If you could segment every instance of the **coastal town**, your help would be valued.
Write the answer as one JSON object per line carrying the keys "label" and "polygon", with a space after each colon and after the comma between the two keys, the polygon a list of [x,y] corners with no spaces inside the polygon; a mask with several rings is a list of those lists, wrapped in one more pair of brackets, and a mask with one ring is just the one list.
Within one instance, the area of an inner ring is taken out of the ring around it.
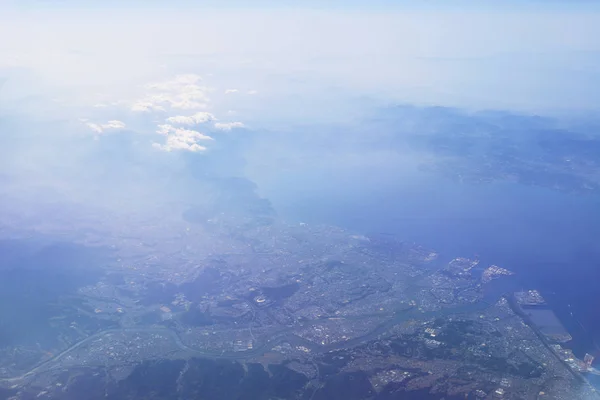
{"label": "coastal town", "polygon": [[[0,384],[9,399],[58,398],[77,388],[78,381],[101,370],[110,372],[112,396],[118,396],[118,382],[130,380],[138,368],[154,368],[152,362],[160,362],[161,368],[176,368],[185,377],[185,365],[196,362],[233,363],[248,367],[260,365],[267,370],[278,366],[302,378],[302,393],[314,392],[316,398],[326,398],[329,390],[351,375],[362,398],[388,398],[391,393],[408,392],[487,399],[498,398],[512,399],[529,398],[572,399],[574,393],[596,396],[583,374],[590,370],[594,358],[577,359],[564,345],[567,333],[559,323],[549,326],[536,325],[537,313],[552,313],[537,290],[516,292],[510,288],[512,273],[507,267],[481,265],[479,259],[459,258],[444,261],[435,251],[385,235],[365,236],[330,226],[291,224],[276,220],[264,225],[220,216],[190,223],[174,214],[157,213],[136,221],[133,215],[117,229],[107,220],[87,214],[88,227],[83,219],[80,235],[65,229],[58,214],[36,232],[59,236],[80,246],[106,249],[97,279],[55,299],[52,313],[39,328],[47,338],[46,343],[24,339],[1,347]],[[27,221],[15,221],[19,223],[1,231],[23,237]]]}

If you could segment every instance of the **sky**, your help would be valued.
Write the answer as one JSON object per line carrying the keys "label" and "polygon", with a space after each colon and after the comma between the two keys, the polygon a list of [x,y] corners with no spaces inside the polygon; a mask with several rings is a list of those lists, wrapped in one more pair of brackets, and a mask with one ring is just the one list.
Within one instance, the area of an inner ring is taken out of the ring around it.
{"label": "sky", "polygon": [[[203,157],[213,169],[237,174],[261,170],[249,162],[273,157],[271,138],[283,132],[299,139],[280,147],[279,159],[290,159],[313,150],[321,138],[344,138],[344,132],[356,126],[368,127],[352,135],[369,137],[368,124],[362,123],[380,108],[396,104],[453,107],[471,111],[491,109],[533,115],[575,115],[595,112],[599,104],[600,11],[592,2],[477,2],[396,2],[381,0],[373,2],[273,2],[150,2],[20,1],[0,0],[3,11],[0,20],[0,103],[2,152],[1,171],[13,184],[48,185],[68,197],[82,196],[89,201],[98,199],[95,193],[135,178],[144,194],[153,186],[163,195],[170,179],[189,170],[190,157]],[[404,159],[419,158],[411,152]]]}
{"label": "sky", "polygon": [[259,2],[252,6],[226,1],[218,8],[210,4],[205,7],[184,2],[167,3],[123,2],[119,5],[102,1],[102,7],[85,2],[59,1],[37,1],[4,7],[0,35],[8,39],[0,42],[2,76],[18,79],[11,69],[20,68],[34,75],[24,78],[22,92],[54,90],[56,95],[69,91],[71,96],[102,89],[123,96],[145,82],[189,72],[210,75],[214,85],[259,84],[265,86],[263,92],[272,96],[297,94],[298,88],[281,80],[302,80],[306,91],[326,91],[335,88],[356,96],[367,95],[389,101],[421,102],[480,108],[496,108],[548,112],[592,108],[600,101],[597,88],[600,14],[589,2],[556,2],[554,7],[536,2],[523,2],[529,6],[509,6],[510,2],[497,7],[448,2],[446,7],[416,7],[414,2],[379,1],[367,7],[351,2],[345,7],[341,2],[303,3],[303,8],[287,6],[291,2]]}
{"label": "sky", "polygon": [[109,0],[102,2],[67,0],[3,0],[10,5],[23,8],[33,7],[39,8],[44,7],[98,8],[115,7],[150,7],[163,9],[175,6],[180,7],[221,8],[241,8],[245,9],[258,8],[276,8],[280,9],[293,8],[342,9],[365,9],[369,10],[378,9],[418,9],[467,7],[481,9],[496,9],[500,7],[521,8],[541,7],[545,8],[552,7],[571,9],[575,7],[584,8],[592,8],[596,6],[595,2],[590,0],[574,0],[568,3],[560,0],[507,0],[500,3],[492,0],[481,0],[476,3],[465,0],[453,0],[449,1],[437,0],[431,0],[424,2],[417,2],[410,0],[374,0],[367,2],[355,0],[328,0],[324,1],[306,0],[301,3],[289,0],[257,0],[250,2],[239,0],[201,0],[197,1],[187,0],[176,0],[168,2],[160,0]]}

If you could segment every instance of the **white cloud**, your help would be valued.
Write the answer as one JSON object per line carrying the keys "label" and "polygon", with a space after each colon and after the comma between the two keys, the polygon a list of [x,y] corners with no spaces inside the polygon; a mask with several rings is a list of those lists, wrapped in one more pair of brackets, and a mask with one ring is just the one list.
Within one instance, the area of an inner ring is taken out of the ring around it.
{"label": "white cloud", "polygon": [[215,123],[214,126],[215,128],[220,130],[229,131],[233,129],[234,128],[243,128],[244,124],[240,122],[231,122],[229,123]]}
{"label": "white cloud", "polygon": [[211,121],[216,120],[215,116],[213,114],[206,112],[199,112],[191,116],[175,116],[167,118],[167,122],[174,124],[188,125],[192,125],[204,123]]}
{"label": "white cloud", "polygon": [[114,130],[123,129],[127,126],[122,121],[116,120],[111,120],[104,124],[99,124],[95,123],[87,122],[87,119],[80,119],[80,121],[85,122],[88,127],[93,131],[97,133],[101,133],[107,130]]}
{"label": "white cloud", "polygon": [[167,135],[175,129],[176,128],[171,125],[167,124],[162,124],[164,125],[159,125],[158,124],[156,133],[163,135]]}
{"label": "white cloud", "polygon": [[145,85],[144,88],[150,92],[143,98],[135,102],[132,107],[132,111],[141,111],[145,112],[154,111],[165,111],[165,106],[175,109],[192,110],[203,109],[207,108],[210,100],[207,94],[209,90],[207,87],[198,84],[202,80],[200,76],[191,74],[177,76],[170,80]]}
{"label": "white cloud", "polygon": [[204,109],[208,107],[208,105],[209,104],[200,102],[192,101],[186,99],[181,101],[170,100],[170,104],[172,108],[187,110],[200,109]]}
{"label": "white cloud", "polygon": [[152,145],[153,147],[161,150],[170,152],[176,150],[185,150],[194,152],[205,151],[207,147],[201,146],[196,143],[188,143],[177,138],[173,137],[168,137],[166,144],[153,143]]}
{"label": "white cloud", "polygon": [[101,126],[105,129],[121,129],[125,128],[126,124],[121,121],[117,120],[111,120],[106,124],[105,124]]}
{"label": "white cloud", "polygon": [[227,89],[226,91],[225,89],[225,94],[231,94],[239,92],[239,90],[237,89]]}
{"label": "white cloud", "polygon": [[246,93],[249,95],[253,95],[258,94],[258,91],[256,90],[250,90]]}
{"label": "white cloud", "polygon": [[100,125],[93,123],[89,123],[89,122],[85,124],[93,131],[97,133],[102,133],[103,131],[102,127]]}
{"label": "white cloud", "polygon": [[206,150],[206,147],[199,144],[198,141],[208,141],[214,139],[197,131],[175,127],[168,124],[158,125],[157,133],[166,136],[166,142],[163,144],[153,143],[153,147],[166,151],[183,150],[195,152]]}
{"label": "white cloud", "polygon": [[165,111],[164,107],[161,106],[152,102],[153,101],[147,101],[141,100],[143,101],[138,101],[133,104],[131,108],[132,111],[137,112],[142,112],[161,111]]}
{"label": "white cloud", "polygon": [[[207,107],[209,89],[200,85],[202,80],[198,75],[188,74],[177,76],[171,79],[141,86],[146,90],[141,97],[133,102],[124,101],[99,103],[99,107],[110,104],[128,106],[133,111],[148,113],[153,117],[147,119],[156,125],[156,133],[165,137],[151,145],[155,148],[166,151],[182,150],[196,152],[203,151],[207,148],[206,144],[215,139],[205,134],[187,127],[210,123],[216,130],[227,131],[245,126],[242,122],[218,122],[218,118],[211,112],[196,110]],[[105,123],[99,123],[85,119],[80,121],[98,135],[108,130],[116,130],[125,128],[125,123],[117,120],[111,120]],[[187,115],[178,115],[177,109],[194,109]],[[231,93],[239,91],[236,89],[228,89]],[[163,114],[153,114],[159,111]],[[230,115],[234,111],[229,111]],[[165,121],[162,125],[160,121]]]}
{"label": "white cloud", "polygon": [[173,135],[192,138],[199,140],[213,140],[213,138],[209,136],[203,134],[197,131],[181,128],[177,128],[169,124],[163,124],[158,126],[157,133],[164,135]]}

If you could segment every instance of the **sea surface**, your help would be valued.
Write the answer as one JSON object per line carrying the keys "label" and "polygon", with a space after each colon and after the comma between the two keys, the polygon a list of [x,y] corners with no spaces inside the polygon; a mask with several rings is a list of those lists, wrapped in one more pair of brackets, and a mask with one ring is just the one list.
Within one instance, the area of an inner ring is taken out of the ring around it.
{"label": "sea surface", "polygon": [[[569,345],[581,357],[587,352],[600,357],[600,195],[594,193],[580,194],[564,193],[553,189],[503,182],[471,184],[453,181],[426,173],[412,175],[411,179],[394,179],[390,172],[372,171],[381,175],[372,179],[338,179],[334,177],[326,182],[316,175],[300,174],[260,185],[261,194],[270,199],[279,215],[291,221],[334,224],[361,233],[392,233],[402,239],[431,247],[445,257],[479,257],[484,264],[495,264],[516,272],[519,284],[524,289],[539,289],[574,339]],[[391,176],[384,179],[379,178],[386,174]]]}

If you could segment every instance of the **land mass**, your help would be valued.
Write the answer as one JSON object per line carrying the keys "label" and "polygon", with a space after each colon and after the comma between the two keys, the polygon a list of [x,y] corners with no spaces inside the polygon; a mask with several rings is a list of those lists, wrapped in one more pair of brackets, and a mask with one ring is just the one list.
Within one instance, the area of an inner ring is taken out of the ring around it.
{"label": "land mass", "polygon": [[[75,229],[60,212],[40,215],[22,213],[2,226],[3,248],[10,249],[1,272],[5,287],[1,320],[20,323],[3,322],[0,340],[0,398],[15,399],[138,399],[215,398],[230,399],[389,399],[393,398],[444,399],[538,398],[551,399],[595,398],[595,393],[582,376],[585,366],[563,350],[564,335],[553,335],[540,329],[525,309],[534,306],[535,295],[512,294],[510,270],[497,266],[481,266],[478,259],[460,258],[445,261],[433,250],[386,235],[364,236],[334,227],[285,223],[267,212],[230,214],[172,204],[151,213],[111,217],[95,211],[67,217],[78,221]],[[60,290],[47,289],[48,282],[58,285]],[[29,282],[15,289],[16,282]]]}

